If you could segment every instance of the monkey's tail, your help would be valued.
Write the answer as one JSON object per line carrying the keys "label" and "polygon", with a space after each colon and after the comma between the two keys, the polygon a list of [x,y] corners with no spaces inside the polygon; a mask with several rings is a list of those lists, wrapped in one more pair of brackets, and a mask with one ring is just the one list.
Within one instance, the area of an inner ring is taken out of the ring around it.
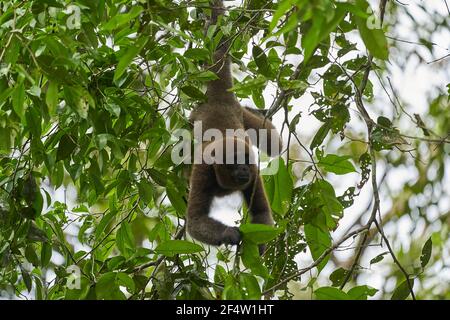
{"label": "monkey's tail", "polygon": [[[230,99],[234,99],[234,94],[228,91],[228,89],[232,88],[233,84],[231,72],[231,62],[228,53],[231,41],[224,36],[217,47],[213,57],[213,64],[207,68],[218,76],[218,79],[209,82],[207,86],[207,93],[208,101],[222,101]],[[223,3],[223,0],[210,0],[211,8],[211,16],[209,24],[206,26],[217,24],[218,17],[224,14],[225,10]]]}
{"label": "monkey's tail", "polygon": [[223,0],[212,0],[210,1],[211,5],[211,11],[212,9],[211,16],[211,24],[216,24],[219,16],[224,14],[225,10],[223,2]]}

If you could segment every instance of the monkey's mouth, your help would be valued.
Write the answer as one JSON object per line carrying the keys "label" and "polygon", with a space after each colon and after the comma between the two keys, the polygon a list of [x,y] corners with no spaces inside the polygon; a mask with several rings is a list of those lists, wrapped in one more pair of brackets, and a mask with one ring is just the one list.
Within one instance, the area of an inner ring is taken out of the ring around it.
{"label": "monkey's mouth", "polygon": [[239,174],[234,176],[234,180],[240,185],[244,185],[248,183],[250,180],[250,175],[248,174]]}

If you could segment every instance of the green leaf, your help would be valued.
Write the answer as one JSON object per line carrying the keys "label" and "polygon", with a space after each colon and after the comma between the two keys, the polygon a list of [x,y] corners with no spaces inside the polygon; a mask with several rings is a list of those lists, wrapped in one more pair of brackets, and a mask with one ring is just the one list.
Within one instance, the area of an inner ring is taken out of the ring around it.
{"label": "green leaf", "polygon": [[269,25],[269,30],[267,31],[271,32],[275,27],[280,19],[287,11],[291,9],[293,4],[294,5],[297,1],[298,0],[284,0],[280,2],[279,1],[277,8],[277,9],[274,13],[271,21]]}
{"label": "green leaf", "polygon": [[37,255],[34,247],[32,244],[28,244],[25,250],[25,255],[26,259],[36,267],[39,265],[39,259]]}
{"label": "green leaf", "polygon": [[[410,295],[410,291],[407,280],[404,280],[394,291],[393,296],[392,294],[391,300],[404,300]],[[414,279],[409,279],[411,287],[412,289],[414,285]]]}
{"label": "green leaf", "polygon": [[39,137],[41,134],[42,127],[41,126],[41,114],[37,109],[35,106],[32,106],[26,110],[25,118],[26,120],[26,124],[30,131],[34,136]]}
{"label": "green leaf", "polygon": [[363,286],[357,286],[349,290],[347,293],[352,299],[357,300],[367,300],[367,297],[375,295],[378,290],[369,286],[365,285],[361,285]]}
{"label": "green leaf", "polygon": [[311,143],[310,148],[311,150],[321,145],[328,133],[331,128],[331,123],[332,122],[328,121],[321,126],[315,135]]}
{"label": "green leaf", "polygon": [[130,293],[134,293],[135,289],[135,284],[133,280],[128,274],[122,272],[118,272],[120,273],[117,273],[117,278],[119,285],[125,286]]}
{"label": "green leaf", "polygon": [[36,226],[34,225],[36,224],[31,224],[29,230],[28,229],[27,239],[31,241],[36,241],[44,243],[46,243],[48,240],[47,234]]}
{"label": "green leaf", "polygon": [[341,285],[343,282],[349,271],[343,268],[339,268],[334,271],[333,271],[329,277],[330,281],[332,281],[332,286],[336,287]]}
{"label": "green leaf", "polygon": [[265,105],[265,102],[264,97],[261,90],[253,90],[252,93],[252,98],[257,108],[262,109],[264,109]]}
{"label": "green leaf", "polygon": [[195,61],[203,61],[208,60],[209,56],[209,51],[203,48],[192,48],[185,51],[184,56],[185,57]]}
{"label": "green leaf", "polygon": [[99,241],[100,237],[106,228],[110,223],[112,219],[116,216],[116,212],[110,211],[102,217],[95,230],[95,239]]}
{"label": "green leaf", "polygon": [[135,249],[135,244],[134,237],[132,233],[130,224],[126,222],[122,222],[120,227],[117,231],[116,236],[116,243],[118,248],[122,254],[126,257],[131,256]]}
{"label": "green leaf", "polygon": [[120,59],[116,68],[114,75],[113,81],[116,82],[124,73],[127,68],[133,60],[138,53],[140,52],[147,42],[148,38],[146,37],[142,37],[137,40],[135,44],[130,46],[125,53]]}
{"label": "green leaf", "polygon": [[266,243],[276,238],[283,230],[280,228],[275,228],[275,227],[263,224],[255,224],[251,223],[249,224],[242,224],[239,228],[243,235],[244,240],[257,244],[261,244]]}
{"label": "green leaf", "polygon": [[10,152],[11,146],[11,129],[7,127],[6,128],[2,128],[0,125],[0,137],[2,137],[2,139],[0,139],[0,150]]}
{"label": "green leaf", "polygon": [[178,35],[186,40],[194,43],[198,41],[197,40],[191,37],[189,34],[178,28],[175,28],[170,25],[165,23],[160,20],[156,20],[156,19],[152,21],[154,22],[161,27],[162,27],[163,30],[169,31],[173,34],[174,34]]}
{"label": "green leaf", "polygon": [[51,183],[53,184],[54,188],[58,189],[62,184],[64,179],[64,167],[62,162],[58,162],[55,166],[53,172],[50,177]]}
{"label": "green leaf", "polygon": [[244,298],[246,299],[255,300],[259,300],[261,297],[261,289],[259,285],[258,281],[254,275],[253,274],[245,273],[241,273],[239,277],[240,277],[240,281],[243,286],[246,290],[242,290],[244,291]]}
{"label": "green leaf", "polygon": [[227,275],[227,273],[225,269],[222,265],[217,264],[215,268],[214,277],[214,282],[217,283],[224,283],[226,279]]}
{"label": "green leaf", "polygon": [[180,216],[184,216],[184,215],[186,211],[186,202],[184,198],[183,197],[183,193],[182,193],[171,183],[169,183],[166,188],[166,192],[169,199],[172,205]]}
{"label": "green leaf", "polygon": [[97,145],[98,150],[103,150],[106,146],[108,142],[109,139],[109,141],[113,141],[115,140],[114,136],[113,136],[109,134],[99,134],[95,137],[95,141]]}
{"label": "green leaf", "polygon": [[32,206],[35,211],[37,216],[38,216],[42,213],[43,205],[43,199],[42,194],[41,194],[39,189],[35,191],[37,192],[36,193],[34,201],[32,204]]}
{"label": "green leaf", "polygon": [[52,254],[52,248],[51,244],[47,243],[43,243],[42,245],[41,254],[41,266],[43,267],[47,267],[50,261]]}
{"label": "green leaf", "polygon": [[320,179],[313,183],[312,189],[316,197],[319,201],[320,208],[324,215],[327,228],[330,230],[334,230],[336,227],[336,220],[339,220],[343,215],[343,207],[341,203],[337,198],[335,194],[335,191],[332,185],[326,181]]}
{"label": "green leaf", "polygon": [[49,114],[52,115],[55,113],[56,108],[58,104],[58,86],[56,82],[50,81],[47,91],[46,96],[46,103],[48,107],[49,111]]}
{"label": "green leaf", "polygon": [[128,23],[135,18],[143,11],[143,7],[134,5],[128,13],[119,14],[114,16],[105,24],[100,28],[104,31],[111,31],[120,27]]}
{"label": "green leaf", "polygon": [[383,260],[384,259],[384,255],[388,254],[389,252],[385,251],[387,252],[384,252],[378,255],[374,258],[370,260],[370,265],[375,264]]}
{"label": "green leaf", "polygon": [[234,85],[230,90],[235,92],[238,94],[248,94],[252,92],[252,90],[255,90],[265,86],[267,80],[263,75],[259,75],[255,78],[251,78],[235,84]]}
{"label": "green leaf", "polygon": [[0,93],[0,108],[6,101],[13,92],[15,88],[11,87],[4,90],[4,91]]}
{"label": "green leaf", "polygon": [[202,101],[206,99],[206,97],[203,92],[193,86],[188,85],[181,88],[181,91],[188,96],[196,100],[200,100]]}
{"label": "green leaf", "polygon": [[153,168],[150,168],[147,170],[150,176],[155,182],[161,186],[165,187],[167,184],[167,176],[163,173]]}
{"label": "green leaf", "polygon": [[423,247],[422,249],[422,253],[420,257],[421,265],[423,269],[428,263],[430,259],[432,251],[432,241],[431,236],[426,242]]}
{"label": "green leaf", "polygon": [[223,300],[241,300],[243,299],[241,290],[240,285],[232,275],[229,275],[226,280],[222,295]]}
{"label": "green leaf", "polygon": [[[22,45],[20,38],[17,36],[15,36],[10,39],[9,46],[1,49],[6,50],[6,53],[3,57],[2,62],[3,66],[8,66],[8,67],[16,65],[16,63],[18,59],[21,55],[20,56],[20,51],[23,47],[23,43]],[[2,20],[0,17],[0,25],[3,24],[1,21]],[[2,13],[1,17],[5,16],[7,16]],[[9,34],[13,35],[13,32]],[[5,51],[2,52],[4,55]]]}
{"label": "green leaf", "polygon": [[168,240],[158,245],[154,252],[168,256],[173,256],[177,254],[187,254],[200,252],[204,251],[203,247],[197,244],[184,240]]}
{"label": "green leaf", "polygon": [[321,287],[314,291],[315,297],[319,300],[351,300],[351,298],[348,294],[337,288],[331,287]]}
{"label": "green leaf", "polygon": [[265,76],[270,78],[272,76],[270,66],[266,55],[262,49],[258,46],[254,46],[252,49],[252,54],[256,64],[260,73]]}
{"label": "green leaf", "polygon": [[28,291],[29,292],[31,291],[32,287],[32,280],[30,275],[25,269],[21,268],[21,272],[23,280]]}
{"label": "green leaf", "polygon": [[309,86],[310,85],[306,82],[302,80],[294,80],[280,79],[280,84],[282,89],[285,90],[296,90],[296,92],[304,92]]}
{"label": "green leaf", "polygon": [[86,88],[79,86],[70,86],[66,85],[63,87],[64,93],[64,98],[67,105],[77,112],[80,117],[87,120],[88,116],[89,106],[93,108],[95,107],[95,101],[89,92]]}
{"label": "green leaf", "polygon": [[194,74],[190,76],[194,79],[201,81],[210,81],[218,79],[218,76],[213,72],[208,70],[197,73]]}
{"label": "green leaf", "polygon": [[[295,29],[298,25],[299,15],[295,12],[294,11],[289,17],[282,27],[274,34],[274,36],[278,36],[282,34],[289,34],[289,32]],[[289,51],[289,49],[298,49],[296,48],[291,46],[289,42],[287,42],[288,50],[286,51]],[[266,41],[267,37],[263,39]]]}
{"label": "green leaf", "polygon": [[153,200],[153,188],[149,181],[140,181],[138,185],[138,187],[139,195],[144,202],[148,204],[150,204]]}
{"label": "green leaf", "polygon": [[98,299],[119,300],[123,300],[127,297],[121,292],[119,285],[120,286],[118,278],[118,274],[114,272],[109,272],[102,275],[98,281],[95,286],[95,291]]}
{"label": "green leaf", "polygon": [[381,125],[382,126],[387,128],[391,128],[393,125],[391,121],[387,118],[383,116],[379,116],[377,119],[377,124]]}
{"label": "green leaf", "polygon": [[347,13],[343,8],[339,7],[333,12],[327,12],[326,15],[333,15],[333,18],[329,21],[327,21],[326,17],[319,15],[323,13],[320,11],[315,11],[318,15],[314,17],[312,26],[310,29],[302,39],[302,46],[305,50],[304,51],[304,58],[303,63],[306,63],[310,59],[319,43],[329,36],[331,32],[335,30],[337,26],[343,19]]}
{"label": "green leaf", "polygon": [[245,267],[251,270],[253,274],[266,278],[269,276],[267,269],[262,262],[259,252],[258,246],[255,242],[251,241],[250,242],[248,238],[244,238],[244,241],[242,245],[241,258],[243,263]]}
{"label": "green leaf", "polygon": [[26,206],[26,207],[21,208],[20,213],[21,216],[25,218],[35,220],[38,215],[38,214],[34,208]]}
{"label": "green leaf", "polygon": [[73,137],[66,134],[64,134],[61,138],[59,142],[58,148],[57,150],[56,161],[63,160],[67,159],[71,154],[76,147],[77,146],[75,142]]}
{"label": "green leaf", "polygon": [[356,172],[356,170],[352,163],[348,160],[351,156],[340,156],[332,154],[329,154],[319,160],[318,165],[328,172],[331,172],[336,174],[341,175],[353,172]]}
{"label": "green leaf", "polygon": [[391,149],[395,145],[408,144],[406,140],[401,136],[399,130],[393,126],[392,122],[386,117],[380,116],[377,120],[377,126],[373,131],[371,136],[371,140],[373,144],[375,150],[379,151],[385,149]]}
{"label": "green leaf", "polygon": [[351,3],[341,2],[337,2],[335,6],[347,12],[353,13],[355,15],[365,19],[369,17],[369,14],[365,11],[362,10],[362,9]]}
{"label": "green leaf", "polygon": [[[90,279],[89,281],[85,276],[81,275],[79,280],[80,282],[80,287],[78,290],[77,288],[71,289],[68,288],[64,291],[66,291],[65,297],[63,297],[67,300],[76,300],[85,299],[87,294],[88,294],[91,287]],[[72,285],[73,284],[76,278],[72,278],[74,276],[71,276],[71,280],[70,280]]]}
{"label": "green leaf", "polygon": [[[355,21],[362,39],[366,47],[371,54],[375,57],[383,60],[387,60],[389,55],[388,47],[386,38],[382,30],[374,26],[368,27],[368,19],[361,18],[360,16],[354,15],[353,17]],[[367,12],[369,5],[366,0],[357,0],[356,5],[363,11]]]}
{"label": "green leaf", "polygon": [[25,100],[25,90],[23,82],[21,82],[15,89],[12,95],[12,102],[13,108],[16,114],[18,115],[22,122],[24,121],[25,117],[25,108],[24,104]]}
{"label": "green leaf", "polygon": [[[331,246],[331,239],[330,235],[319,228],[315,226],[310,224],[306,224],[304,228],[306,240],[310,249],[312,256],[315,262],[322,254],[326,250]],[[326,256],[319,264],[317,267],[320,272],[327,263],[330,256]]]}
{"label": "green leaf", "polygon": [[272,209],[279,214],[283,216],[287,213],[290,207],[293,188],[293,183],[292,178],[286,165],[284,161],[281,157],[277,157],[270,162],[268,167],[263,171],[267,174],[266,169],[272,173],[266,177],[266,186]]}

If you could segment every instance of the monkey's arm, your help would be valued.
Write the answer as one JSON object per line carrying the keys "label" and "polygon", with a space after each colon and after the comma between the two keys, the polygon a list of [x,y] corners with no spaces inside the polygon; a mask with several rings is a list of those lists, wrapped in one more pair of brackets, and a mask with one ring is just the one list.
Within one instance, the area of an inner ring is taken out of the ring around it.
{"label": "monkey's arm", "polygon": [[[257,109],[245,106],[243,106],[244,109],[259,117],[265,117],[269,110],[267,109]],[[272,117],[267,117],[268,120],[272,120]]]}
{"label": "monkey's arm", "polygon": [[194,165],[191,175],[191,182],[187,212],[187,230],[192,237],[204,243],[213,245],[230,244],[235,245],[241,241],[241,236],[238,228],[227,226],[220,222],[213,219],[208,216],[214,194],[215,182],[215,178],[214,169],[210,166],[203,164],[198,165]]}
{"label": "monkey's arm", "polygon": [[[250,111],[249,108],[243,108],[243,118],[244,126],[245,130],[254,129],[257,137],[252,136],[251,132],[247,132],[254,143],[256,138],[256,144],[258,148],[270,156],[277,156],[281,152],[282,146],[282,141],[276,129],[271,121],[267,119],[261,114],[256,113],[256,111]],[[264,131],[259,129],[266,129]]]}
{"label": "monkey's arm", "polygon": [[[243,194],[250,212],[251,221],[252,223],[261,224],[272,225],[274,224],[271,212],[271,209],[269,204],[264,190],[263,183],[261,177],[257,175],[253,184],[244,190]],[[266,247],[263,243],[263,245],[259,245],[259,251],[261,255],[264,253]]]}
{"label": "monkey's arm", "polygon": [[[227,90],[233,87],[233,78],[231,74],[231,60],[228,53],[232,40],[226,37],[222,37],[214,52],[212,64],[207,68],[216,74],[218,78],[207,83],[207,89],[206,93],[209,102],[218,101],[224,101],[232,104],[235,100],[234,93]],[[205,33],[210,25],[217,25],[218,18],[224,14],[225,9],[222,0],[210,0],[211,12],[211,18],[208,24],[207,22]]]}

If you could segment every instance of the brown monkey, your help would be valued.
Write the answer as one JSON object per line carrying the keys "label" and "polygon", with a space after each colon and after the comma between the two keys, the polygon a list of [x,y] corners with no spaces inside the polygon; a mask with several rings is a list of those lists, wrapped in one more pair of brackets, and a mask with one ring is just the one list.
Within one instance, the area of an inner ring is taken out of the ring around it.
{"label": "brown monkey", "polygon": [[[258,139],[267,139],[266,147],[262,150],[272,156],[277,155],[281,147],[281,140],[272,123],[253,110],[241,107],[233,92],[229,91],[233,84],[230,68],[231,61],[228,52],[230,41],[225,39],[218,45],[213,58],[213,65],[208,68],[217,75],[218,79],[208,82],[206,92],[207,102],[198,106],[191,114],[191,122],[201,121],[203,134],[207,129],[218,129],[222,134],[224,138],[201,144],[202,151],[213,150],[208,161],[193,165],[190,180],[190,188],[187,212],[187,230],[192,237],[210,245],[237,244],[241,241],[240,228],[227,226],[220,222],[208,216],[212,201],[214,196],[224,196],[235,191],[241,191],[249,208],[252,223],[273,225],[271,211],[257,167],[254,161],[254,156],[248,136],[226,136],[226,129],[243,130],[255,129],[258,133],[258,129],[267,129],[266,134],[253,141],[258,147],[263,146]],[[211,24],[216,24],[219,16],[225,11],[221,0],[212,0],[212,7]],[[276,143],[276,150],[272,150],[271,144],[272,138]],[[216,153],[216,148],[224,151],[222,155]],[[260,253],[264,252],[264,246],[260,246]],[[234,160],[229,164],[229,158]],[[239,158],[245,161],[239,162]]]}

